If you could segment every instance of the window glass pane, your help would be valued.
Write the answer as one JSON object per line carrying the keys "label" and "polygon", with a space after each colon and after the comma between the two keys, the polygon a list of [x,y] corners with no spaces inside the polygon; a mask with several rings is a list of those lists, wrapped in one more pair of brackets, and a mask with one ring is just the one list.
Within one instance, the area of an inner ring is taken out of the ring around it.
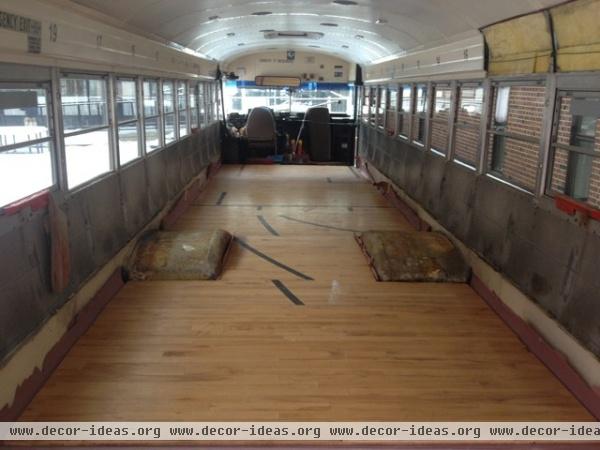
{"label": "window glass pane", "polygon": [[401,109],[404,112],[411,112],[412,87],[410,86],[404,86],[402,90]]}
{"label": "window glass pane", "polygon": [[470,124],[479,128],[482,115],[483,107],[483,97],[484,91],[482,87],[459,87],[459,101],[457,111],[457,122]]}
{"label": "window glass pane", "polygon": [[433,118],[445,119],[447,120],[449,116],[451,106],[452,90],[449,88],[445,88],[437,87],[435,90],[435,92]]}
{"label": "window glass pane", "polygon": [[163,95],[163,110],[165,113],[174,112],[174,91],[173,82],[169,80],[165,80],[163,83],[163,89],[162,87]]}
{"label": "window glass pane", "polygon": [[597,119],[600,114],[600,98],[574,98],[570,96],[562,96],[560,100],[559,122],[558,127],[557,140],[558,144],[569,145],[600,152],[600,120]]}
{"label": "window glass pane", "polygon": [[433,120],[431,122],[431,140],[430,145],[432,149],[445,154],[447,153],[447,144],[449,132],[449,127],[447,121],[442,122]]}
{"label": "window glass pane", "polygon": [[373,87],[371,87],[369,103],[369,117],[371,124],[375,125],[375,121],[377,114],[377,89],[374,85]]}
{"label": "window glass pane", "polygon": [[206,119],[206,105],[205,88],[205,84],[201,84],[198,86],[199,92],[198,90],[199,102],[199,121],[200,127],[204,126]]}
{"label": "window glass pane", "polygon": [[398,134],[403,137],[408,138],[409,133],[410,121],[410,113],[400,113],[399,111],[398,116]]}
{"label": "window glass pane", "polygon": [[164,135],[165,145],[176,140],[175,116],[176,114],[172,113],[164,116],[165,125],[164,126]]}
{"label": "window glass pane", "polygon": [[413,127],[412,131],[413,135],[413,141],[424,145],[425,133],[425,118],[420,116],[416,115],[413,118]]}
{"label": "window glass pane", "polygon": [[221,111],[220,102],[220,90],[216,84],[214,84],[213,87],[213,109],[214,107],[213,118],[217,121],[220,117],[220,109]]}
{"label": "window glass pane", "polygon": [[362,112],[362,116],[363,120],[368,120],[369,113],[370,109],[370,88],[368,87],[363,87],[363,97]]}
{"label": "window glass pane", "polygon": [[135,80],[121,79],[116,79],[116,112],[117,120],[120,122],[131,120],[135,120],[137,117],[137,88]]}
{"label": "window glass pane", "polygon": [[474,167],[477,165],[477,156],[479,152],[480,132],[479,128],[469,127],[456,127],[454,135],[454,154],[455,158]]}
{"label": "window glass pane", "polygon": [[123,165],[139,157],[140,155],[138,123],[134,122],[118,126],[119,154],[120,164]]}
{"label": "window glass pane", "polygon": [[579,201],[588,203],[595,208],[600,208],[600,158],[585,154],[578,153],[559,148],[555,148],[551,186],[552,191],[567,195]]}
{"label": "window glass pane", "polygon": [[501,87],[495,90],[494,127],[498,129],[503,129],[505,132],[533,137],[540,138],[542,127],[545,98],[545,86],[511,86],[509,87]]}
{"label": "window glass pane", "polygon": [[383,128],[384,124],[385,116],[385,111],[387,103],[387,90],[384,86],[379,88],[378,112],[377,123],[379,127]]}
{"label": "window glass pane", "polygon": [[219,110],[221,109],[219,105],[219,97],[220,95],[218,86],[215,84],[213,84],[213,93],[212,97],[213,113],[212,118],[213,116],[213,120],[219,120]]}
{"label": "window glass pane", "polygon": [[145,119],[144,123],[145,131],[145,139],[146,153],[150,153],[155,150],[159,149],[161,146],[160,142],[160,138],[159,117],[154,117],[156,118]]}
{"label": "window glass pane", "polygon": [[68,179],[68,187],[71,188],[77,186],[110,170],[109,129],[104,129],[65,138],[65,150]]}
{"label": "window glass pane", "polygon": [[554,148],[551,184],[551,190],[567,195],[579,201],[586,202],[595,207],[600,207],[600,119],[600,98],[596,97],[585,98],[581,93],[582,97],[560,96],[558,129],[556,131],[556,142],[561,145],[566,145],[599,154],[595,156],[557,147]]}
{"label": "window glass pane", "polygon": [[144,104],[144,115],[147,117],[151,116],[155,116],[159,114],[158,91],[158,84],[156,80],[144,80],[143,86]]}
{"label": "window glass pane", "polygon": [[388,92],[388,109],[396,110],[398,97],[398,92],[396,88],[390,88]]}
{"label": "window glass pane", "polygon": [[418,113],[422,113],[426,112],[427,92],[427,87],[424,85],[419,85],[421,86],[417,86],[416,109],[417,114]]}
{"label": "window glass pane", "polygon": [[535,188],[539,150],[539,143],[528,142],[499,135],[490,135],[488,138],[488,169],[491,173],[517,185],[527,190],[531,191]]}
{"label": "window glass pane", "polygon": [[60,82],[61,90],[61,98],[63,117],[64,129],[66,133],[73,132],[87,128],[104,126],[108,125],[106,82],[104,79],[78,78],[62,78]]}
{"label": "window glass pane", "polygon": [[187,87],[185,82],[179,81],[178,84],[178,101],[179,121],[179,125],[180,129],[179,136],[181,137],[185,136],[189,134],[188,130],[187,105],[188,98],[187,91]]}
{"label": "window glass pane", "polygon": [[456,125],[454,136],[454,155],[456,159],[474,167],[477,165],[477,157],[479,152],[480,132],[481,121],[483,109],[483,98],[484,92],[483,88],[479,86],[475,87],[461,86],[458,90],[458,105],[456,115]]}
{"label": "window glass pane", "polygon": [[211,123],[213,119],[213,107],[212,94],[213,88],[212,84],[207,84],[206,87],[206,111],[207,123]]}
{"label": "window glass pane", "polygon": [[190,127],[193,129],[198,127],[198,116],[197,93],[197,86],[193,85],[194,86],[190,86],[189,93],[189,103],[190,107],[191,117]]}
{"label": "window glass pane", "polygon": [[44,142],[30,146],[26,146],[8,151],[0,152],[0,207],[5,206],[49,187],[53,185],[52,175],[51,142]]}
{"label": "window glass pane", "polygon": [[0,89],[0,147],[50,137],[47,97],[46,89],[29,88],[12,88],[10,89]]}
{"label": "window glass pane", "polygon": [[433,117],[431,121],[431,141],[430,145],[432,149],[445,154],[447,153],[447,149],[449,132],[449,127],[448,123],[451,105],[452,91],[449,87],[441,87],[437,86],[434,91],[433,110]]}

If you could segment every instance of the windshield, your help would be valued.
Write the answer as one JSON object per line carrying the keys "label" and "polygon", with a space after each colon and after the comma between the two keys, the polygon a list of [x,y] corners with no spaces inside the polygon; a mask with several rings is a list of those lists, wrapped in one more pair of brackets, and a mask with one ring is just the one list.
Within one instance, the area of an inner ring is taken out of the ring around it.
{"label": "windshield", "polygon": [[224,85],[224,98],[226,114],[234,113],[247,114],[253,107],[266,106],[270,108],[276,113],[305,113],[308,108],[318,106],[327,107],[331,113],[352,115],[354,104],[353,96],[354,92],[353,85],[341,83],[318,83],[314,82],[302,84],[299,88],[279,88],[258,87],[251,83],[240,81],[227,81]]}

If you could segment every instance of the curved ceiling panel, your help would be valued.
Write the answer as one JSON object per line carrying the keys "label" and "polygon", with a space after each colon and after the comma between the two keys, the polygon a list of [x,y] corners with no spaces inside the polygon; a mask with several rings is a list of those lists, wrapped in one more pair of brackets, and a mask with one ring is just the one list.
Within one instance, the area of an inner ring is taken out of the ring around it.
{"label": "curved ceiling panel", "polygon": [[[325,52],[362,64],[367,64],[412,50],[447,43],[459,36],[494,22],[558,4],[564,0],[349,0],[263,0],[253,1],[231,0],[226,1],[210,0],[72,0],[76,3],[92,8],[120,21],[126,27],[158,36],[218,60],[228,60],[249,50],[253,52],[275,48]],[[282,37],[266,38],[274,32],[284,32]],[[320,39],[309,38],[314,33],[323,33]],[[309,37],[289,35],[307,32]]]}

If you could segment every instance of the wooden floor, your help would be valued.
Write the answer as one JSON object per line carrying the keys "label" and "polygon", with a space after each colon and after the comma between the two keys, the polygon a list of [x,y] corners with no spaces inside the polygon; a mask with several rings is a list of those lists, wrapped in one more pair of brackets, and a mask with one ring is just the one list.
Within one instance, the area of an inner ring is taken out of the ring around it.
{"label": "wooden floor", "polygon": [[[75,346],[23,415],[22,420],[216,421],[220,420],[377,421],[432,420],[592,420],[590,416],[467,285],[445,284],[376,283],[353,237],[352,230],[410,228],[398,211],[390,207],[371,185],[359,179],[349,167],[295,166],[226,166],[174,228],[180,230],[227,229],[251,247],[233,244],[222,279],[211,282],[129,282]],[[272,281],[279,280],[301,305],[294,304]]]}

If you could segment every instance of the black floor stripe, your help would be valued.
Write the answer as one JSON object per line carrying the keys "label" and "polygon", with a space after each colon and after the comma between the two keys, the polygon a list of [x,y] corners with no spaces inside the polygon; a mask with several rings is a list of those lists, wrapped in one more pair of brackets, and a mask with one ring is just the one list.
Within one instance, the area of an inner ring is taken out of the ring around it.
{"label": "black floor stripe", "polygon": [[332,179],[329,177],[327,177],[327,182],[329,183],[333,183]]}
{"label": "black floor stripe", "polygon": [[257,215],[258,220],[259,220],[264,227],[273,235],[275,236],[279,236],[279,234],[266,220],[262,215]]}
{"label": "black floor stripe", "polygon": [[284,264],[261,252],[248,244],[248,243],[237,237],[234,237],[234,240],[243,247],[258,256],[274,265],[295,275],[303,279],[313,281],[315,280],[313,278],[298,271]]}
{"label": "black floor stripe", "polygon": [[294,304],[299,306],[303,306],[305,304],[296,296],[279,280],[272,280],[273,284]]}
{"label": "black floor stripe", "polygon": [[227,194],[227,192],[222,192],[219,197],[216,203],[217,206],[220,206],[222,203],[224,199]]}
{"label": "black floor stripe", "polygon": [[356,178],[361,179],[361,178],[360,174],[357,173],[354,167],[350,166],[348,166],[349,169],[353,174]]}
{"label": "black floor stripe", "polygon": [[283,215],[280,215],[280,217],[293,221],[301,223],[318,227],[336,230],[341,231],[354,232],[358,233],[362,231],[360,230],[336,227],[323,224],[316,223],[302,220]]}

